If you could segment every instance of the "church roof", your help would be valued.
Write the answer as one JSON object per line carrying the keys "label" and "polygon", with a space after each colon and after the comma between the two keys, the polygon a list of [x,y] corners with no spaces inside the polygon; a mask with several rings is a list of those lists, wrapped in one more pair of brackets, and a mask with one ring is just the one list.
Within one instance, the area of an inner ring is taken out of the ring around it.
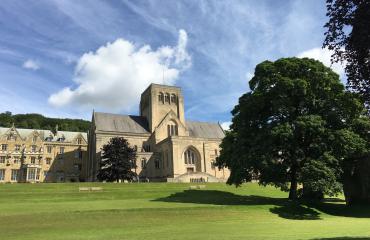
{"label": "church roof", "polygon": [[139,116],[125,115],[106,113],[94,112],[94,118],[96,129],[97,130],[115,132],[138,133],[149,133],[148,123],[145,117]]}
{"label": "church roof", "polygon": [[200,122],[194,121],[186,121],[186,126],[188,130],[191,137],[202,138],[216,138],[221,139],[225,136],[224,132],[219,124],[217,123]]}
{"label": "church roof", "polygon": [[[150,133],[147,120],[145,117],[140,116],[126,115],[106,113],[96,112],[94,114],[94,119],[96,130],[112,132],[131,133]],[[222,129],[219,124],[215,123],[202,122],[194,121],[186,121],[186,128],[188,129],[190,137],[199,138],[205,138],[222,139],[225,135]]]}

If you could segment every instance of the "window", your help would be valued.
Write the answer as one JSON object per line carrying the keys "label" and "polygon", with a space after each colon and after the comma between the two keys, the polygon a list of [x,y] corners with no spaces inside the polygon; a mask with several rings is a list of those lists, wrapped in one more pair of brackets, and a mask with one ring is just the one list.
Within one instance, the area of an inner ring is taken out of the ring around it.
{"label": "window", "polygon": [[14,158],[14,164],[19,164],[20,162],[20,157],[16,156]]}
{"label": "window", "polygon": [[165,95],[165,101],[166,103],[170,103],[170,95],[171,94],[167,93]]}
{"label": "window", "polygon": [[60,154],[64,154],[64,147],[60,147],[60,151],[59,152]]}
{"label": "window", "polygon": [[36,162],[36,157],[32,157],[29,159],[31,159],[30,163],[31,161],[31,164],[35,164]]}
{"label": "window", "polygon": [[177,95],[173,94],[171,96],[171,103],[175,103],[176,105],[176,96]]}
{"label": "window", "polygon": [[52,153],[52,146],[47,146],[47,153]]}
{"label": "window", "polygon": [[73,166],[75,171],[81,171],[81,164],[74,164]]}
{"label": "window", "polygon": [[7,151],[8,145],[6,144],[2,144],[1,147],[2,152],[3,151]]}
{"label": "window", "polygon": [[35,180],[36,174],[36,168],[29,168],[28,171],[27,176],[27,180]]}
{"label": "window", "polygon": [[4,156],[0,156],[0,164],[4,164],[6,159],[6,157]]}
{"label": "window", "polygon": [[80,138],[77,139],[77,144],[82,144],[82,139]]}
{"label": "window", "polygon": [[9,141],[12,140],[16,140],[17,139],[16,136],[15,136],[12,134],[11,134],[7,136],[7,140]]}
{"label": "window", "polygon": [[174,123],[170,123],[172,124],[167,125],[168,136],[177,136],[178,134],[178,128],[176,124]]}
{"label": "window", "polygon": [[46,164],[49,165],[51,164],[51,158],[46,158]]}
{"label": "window", "polygon": [[37,148],[37,146],[36,145],[32,145],[31,148],[31,152],[34,153],[36,152]]}
{"label": "window", "polygon": [[19,170],[17,169],[12,169],[11,172],[11,181],[17,181],[18,179],[19,174]]}
{"label": "window", "polygon": [[145,158],[142,158],[141,161],[141,168],[144,169],[146,168],[146,165],[147,163]]}
{"label": "window", "polygon": [[196,164],[195,163],[195,154],[193,150],[189,149],[185,151],[184,156],[185,164],[192,165]]}
{"label": "window", "polygon": [[155,162],[155,168],[158,169],[160,168],[160,163],[159,159],[156,159]]}
{"label": "window", "polygon": [[20,151],[21,146],[19,145],[15,145],[15,151],[18,152]]}
{"label": "window", "polygon": [[5,169],[0,169],[0,181],[4,181],[5,177]]}
{"label": "window", "polygon": [[40,171],[42,170],[38,169],[36,171],[36,180],[39,180],[40,178]]}
{"label": "window", "polygon": [[158,98],[159,102],[163,103],[164,101],[164,95],[161,91],[158,96]]}
{"label": "window", "polygon": [[215,168],[215,161],[213,160],[211,160],[211,169],[214,170]]}
{"label": "window", "polygon": [[78,158],[79,156],[79,150],[77,150],[79,149],[75,150],[74,155],[75,158]]}
{"label": "window", "polygon": [[215,151],[215,155],[218,156],[218,152],[216,148]]}
{"label": "window", "polygon": [[144,152],[150,152],[150,145],[144,145],[143,148]]}
{"label": "window", "polygon": [[83,157],[83,153],[80,149],[79,151],[79,156],[78,156],[81,161]]}
{"label": "window", "polygon": [[37,140],[37,136],[34,136],[32,140],[32,142],[36,142]]}

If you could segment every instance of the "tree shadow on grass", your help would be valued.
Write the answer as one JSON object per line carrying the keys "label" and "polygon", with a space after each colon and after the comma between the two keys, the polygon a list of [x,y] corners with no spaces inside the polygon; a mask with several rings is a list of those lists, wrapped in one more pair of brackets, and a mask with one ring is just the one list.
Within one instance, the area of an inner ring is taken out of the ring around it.
{"label": "tree shadow on grass", "polygon": [[203,204],[224,205],[276,205],[270,209],[270,212],[276,214],[282,218],[298,220],[316,220],[320,219],[320,213],[317,211],[307,206],[301,204],[297,202],[290,201],[284,198],[276,198],[259,196],[251,195],[247,196],[237,195],[233,193],[214,190],[186,190],[182,192],[175,193],[167,197],[155,199],[154,201],[168,202],[187,203]]}
{"label": "tree shadow on grass", "polygon": [[330,215],[346,217],[365,218],[370,218],[370,206],[368,205],[358,205],[348,206],[344,204],[344,202],[339,203],[330,199],[325,199],[324,201],[320,202],[307,202],[305,203],[306,205],[319,211],[327,214]]}

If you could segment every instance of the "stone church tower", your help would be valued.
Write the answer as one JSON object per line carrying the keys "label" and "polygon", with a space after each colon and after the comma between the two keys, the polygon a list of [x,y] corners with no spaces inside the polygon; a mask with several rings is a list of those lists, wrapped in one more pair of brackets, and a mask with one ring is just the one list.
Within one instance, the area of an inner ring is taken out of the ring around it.
{"label": "stone church tower", "polygon": [[224,132],[219,124],[185,120],[184,107],[184,100],[180,87],[152,84],[141,94],[140,107],[140,116],[124,115],[94,112],[92,118],[92,126],[89,136],[89,180],[95,181],[99,165],[102,146],[108,142],[111,137],[124,137],[129,143],[137,148],[137,167],[135,171],[141,179],[148,178],[154,181],[187,182],[198,181],[211,182],[226,181],[230,170],[224,169],[219,170],[214,165],[215,160],[219,153],[219,145],[224,136]]}

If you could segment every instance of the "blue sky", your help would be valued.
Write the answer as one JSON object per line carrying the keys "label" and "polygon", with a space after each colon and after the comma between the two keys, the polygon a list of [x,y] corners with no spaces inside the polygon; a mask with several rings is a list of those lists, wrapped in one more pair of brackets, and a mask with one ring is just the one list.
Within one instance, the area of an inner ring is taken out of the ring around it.
{"label": "blue sky", "polygon": [[[324,0],[310,0],[210,1],[191,0],[183,1],[166,0],[104,1],[93,0],[77,1],[46,1],[2,0],[0,4],[0,111],[10,111],[14,113],[24,113],[35,112],[54,117],[72,117],[90,119],[92,110],[130,114],[138,114],[139,93],[146,87],[149,81],[176,85],[182,87],[185,100],[186,118],[195,120],[219,122],[229,122],[231,118],[230,112],[240,96],[248,90],[248,82],[253,74],[255,65],[265,60],[275,60],[282,57],[299,56],[307,56],[316,58],[328,63],[330,54],[321,48],[323,39],[326,9]],[[340,67],[333,67],[337,72],[342,73]]]}

